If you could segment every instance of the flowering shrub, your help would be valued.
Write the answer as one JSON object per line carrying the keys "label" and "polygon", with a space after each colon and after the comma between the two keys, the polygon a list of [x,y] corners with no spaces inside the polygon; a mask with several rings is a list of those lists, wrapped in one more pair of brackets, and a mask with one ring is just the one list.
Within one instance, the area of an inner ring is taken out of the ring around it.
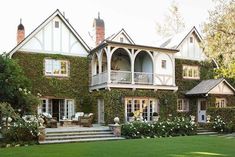
{"label": "flowering shrub", "polygon": [[4,136],[6,141],[11,142],[31,141],[36,141],[38,136],[38,125],[37,121],[25,121],[24,119],[20,118],[19,118],[7,129],[3,129],[3,136]]}
{"label": "flowering shrub", "polygon": [[126,137],[127,138],[144,138],[163,137],[174,136],[178,136],[182,135],[183,136],[188,135],[192,135],[196,134],[196,125],[191,123],[190,120],[190,119],[182,117],[176,117],[172,119],[168,119],[164,121],[160,121],[152,123],[148,122],[139,122],[127,123],[123,125],[122,126],[122,135]]}
{"label": "flowering shrub", "polygon": [[215,117],[213,123],[212,121],[212,126],[214,130],[220,133],[228,133],[233,131],[233,123],[231,122],[225,122],[222,117],[218,115],[218,116]]}
{"label": "flowering shrub", "polygon": [[18,115],[20,114],[15,113],[14,109],[12,108],[10,104],[6,103],[0,103],[0,133],[3,137],[1,144],[2,143],[14,143],[18,144],[22,142],[34,142],[37,140],[38,132],[38,122],[36,117],[31,115],[29,116],[25,116],[22,118]]}

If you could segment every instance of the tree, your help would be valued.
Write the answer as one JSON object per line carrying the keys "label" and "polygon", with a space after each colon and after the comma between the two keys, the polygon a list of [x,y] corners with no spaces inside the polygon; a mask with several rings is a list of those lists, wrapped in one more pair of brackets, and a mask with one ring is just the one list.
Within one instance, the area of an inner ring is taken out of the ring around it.
{"label": "tree", "polygon": [[162,23],[158,23],[156,24],[156,28],[158,35],[163,36],[161,37],[166,37],[182,32],[185,28],[184,20],[183,19],[180,13],[178,5],[175,1],[173,1],[169,9],[168,15],[167,13],[164,18],[164,22]]}
{"label": "tree", "polygon": [[203,43],[204,50],[207,55],[210,58],[214,58],[217,62],[219,66],[219,69],[217,70],[218,76],[223,77],[231,78],[235,79],[235,1],[233,0],[215,0],[216,6],[213,11],[209,11],[209,17],[208,21],[204,23],[203,28],[205,39]]}
{"label": "tree", "polygon": [[11,104],[13,108],[18,110],[18,109],[22,111],[22,113],[26,112],[30,112],[37,106],[39,102],[37,97],[36,97],[30,92],[31,88],[30,81],[25,77],[23,72],[21,68],[17,63],[16,61],[10,59],[5,55],[1,55],[0,58],[0,101],[3,102],[7,102]]}

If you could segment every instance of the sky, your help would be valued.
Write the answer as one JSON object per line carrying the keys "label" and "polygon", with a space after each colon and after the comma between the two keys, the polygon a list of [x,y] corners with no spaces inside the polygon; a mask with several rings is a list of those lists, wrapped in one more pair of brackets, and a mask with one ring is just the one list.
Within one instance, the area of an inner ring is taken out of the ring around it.
{"label": "sky", "polygon": [[[57,9],[65,13],[65,16],[80,35],[89,45],[90,39],[88,32],[92,32],[92,25],[94,18],[98,17],[98,12],[100,12],[100,17],[104,20],[105,24],[106,37],[116,33],[123,28],[124,28],[134,41],[138,44],[153,45],[160,39],[156,32],[156,22],[163,22],[164,16],[167,12],[173,0],[36,0],[7,0],[1,2],[0,9],[0,17],[1,21],[0,28],[0,52],[9,52],[16,44],[16,35],[17,27],[20,22],[20,18],[22,18],[22,22],[25,28],[26,36],[30,33]],[[178,6],[187,28],[190,28],[195,25],[200,30],[202,23],[208,19],[208,10],[213,9],[214,3],[210,0],[175,0]]]}

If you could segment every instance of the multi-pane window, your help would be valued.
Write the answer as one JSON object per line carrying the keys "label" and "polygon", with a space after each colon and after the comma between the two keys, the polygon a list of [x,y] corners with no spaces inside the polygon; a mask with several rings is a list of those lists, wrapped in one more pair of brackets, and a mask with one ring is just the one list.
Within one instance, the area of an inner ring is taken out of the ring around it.
{"label": "multi-pane window", "polygon": [[41,107],[42,113],[44,113],[46,112],[46,100],[44,100],[46,99],[42,100],[42,109]]}
{"label": "multi-pane window", "polygon": [[183,65],[183,78],[190,79],[200,79],[199,72],[199,68],[200,67],[196,66]]}
{"label": "multi-pane window", "polygon": [[127,122],[129,119],[129,115],[132,111],[134,113],[136,118],[139,118],[146,121],[152,121],[152,118],[153,112],[157,112],[157,100],[149,98],[127,98],[125,101],[126,118]]}
{"label": "multi-pane window", "polygon": [[177,111],[180,112],[188,112],[189,110],[189,103],[188,99],[178,99],[177,102]]}
{"label": "multi-pane window", "polygon": [[127,101],[127,107],[126,105],[127,112],[127,116],[129,119],[129,116],[132,111],[132,101],[133,100],[129,99]]}
{"label": "multi-pane window", "polygon": [[216,98],[216,102],[215,107],[218,108],[223,108],[227,106],[227,103],[225,98]]}
{"label": "multi-pane window", "polygon": [[68,74],[69,62],[65,60],[61,60],[49,59],[45,59],[45,75],[48,76],[68,76]]}
{"label": "multi-pane window", "polygon": [[161,67],[164,69],[166,69],[166,60],[162,60]]}

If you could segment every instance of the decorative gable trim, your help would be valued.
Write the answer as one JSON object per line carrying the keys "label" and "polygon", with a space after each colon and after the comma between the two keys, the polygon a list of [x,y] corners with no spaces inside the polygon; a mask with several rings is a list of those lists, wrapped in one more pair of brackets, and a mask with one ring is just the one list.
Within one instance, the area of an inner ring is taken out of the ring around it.
{"label": "decorative gable trim", "polygon": [[82,46],[87,52],[87,54],[89,53],[90,49],[89,47],[81,37],[72,26],[67,20],[61,13],[58,9],[44,21],[34,30],[21,42],[12,49],[8,54],[9,57],[13,57],[11,56],[21,48],[31,39],[43,28],[51,21],[57,16],[61,19],[61,20],[67,27],[75,37]]}
{"label": "decorative gable trim", "polygon": [[108,39],[112,41],[120,34],[123,34],[130,43],[131,44],[135,44],[131,37],[130,37],[126,31],[122,28],[121,30],[112,37],[110,38],[112,39]]}
{"label": "decorative gable trim", "polygon": [[199,40],[201,43],[202,39],[202,38],[200,34],[196,28],[195,25],[188,33],[181,41],[176,47],[177,50],[181,44],[182,44],[184,40],[194,32],[196,36]]}

